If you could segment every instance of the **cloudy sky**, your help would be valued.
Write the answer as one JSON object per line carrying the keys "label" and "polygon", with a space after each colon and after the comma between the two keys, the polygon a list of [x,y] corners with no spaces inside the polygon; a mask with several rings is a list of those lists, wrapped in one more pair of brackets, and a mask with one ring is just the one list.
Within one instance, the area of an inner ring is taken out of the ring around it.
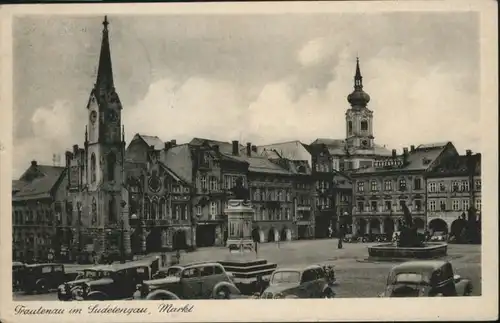
{"label": "cloudy sky", "polygon": [[[122,101],[127,141],[136,133],[156,135],[165,141],[173,139],[183,143],[195,136],[229,141],[234,139],[260,144],[297,139],[307,143],[319,137],[345,138],[345,111],[349,106],[345,97],[352,91],[356,54],[360,57],[365,89],[372,98],[368,107],[374,111],[375,142],[397,149],[414,144],[451,140],[461,152],[469,148],[476,151],[480,149],[479,62],[479,19],[475,13],[400,13],[351,14],[223,15],[109,16],[111,49],[116,87]],[[85,123],[88,119],[85,106],[95,78],[101,39],[102,17],[28,16],[14,20],[14,177],[19,176],[32,159],[51,164],[53,152],[62,154],[74,144],[83,144]]]}

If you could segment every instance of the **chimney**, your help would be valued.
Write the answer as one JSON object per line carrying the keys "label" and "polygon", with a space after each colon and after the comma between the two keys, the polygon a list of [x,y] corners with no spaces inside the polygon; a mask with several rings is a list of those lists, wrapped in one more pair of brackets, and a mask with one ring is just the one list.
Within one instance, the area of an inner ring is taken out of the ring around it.
{"label": "chimney", "polygon": [[171,147],[175,147],[176,145],[176,140],[174,139],[170,141],[171,145]]}
{"label": "chimney", "polygon": [[70,151],[66,151],[65,153],[66,161],[66,167],[70,167],[69,166],[71,162],[72,157],[72,153]]}
{"label": "chimney", "polygon": [[255,152],[256,154],[257,150],[257,146],[256,145],[252,145],[251,148],[252,152]]}
{"label": "chimney", "polygon": [[409,148],[405,147],[403,149],[403,162],[406,163],[407,163],[408,159],[408,149]]}
{"label": "chimney", "polygon": [[466,156],[471,156],[472,155],[472,151],[470,150],[466,150]]}
{"label": "chimney", "polygon": [[246,152],[248,157],[251,157],[252,150],[252,146],[250,142],[248,142],[246,148]]}
{"label": "chimney", "polygon": [[410,151],[413,152],[415,151],[415,146],[413,145],[410,146]]}
{"label": "chimney", "polygon": [[169,142],[165,142],[164,145],[164,150],[167,151],[170,149],[171,145],[171,143]]}
{"label": "chimney", "polygon": [[232,141],[232,155],[237,156],[239,155],[239,142],[237,141]]}
{"label": "chimney", "polygon": [[392,149],[392,158],[396,158],[397,155],[396,150],[397,149]]}
{"label": "chimney", "polygon": [[75,155],[76,156],[78,152],[79,147],[77,146],[79,145],[73,145],[73,155]]}
{"label": "chimney", "polygon": [[37,162],[38,161],[34,160],[32,161],[31,162],[31,166],[36,167],[37,166]]}
{"label": "chimney", "polygon": [[214,145],[212,146],[215,152],[216,151],[218,154],[220,150],[219,149],[219,145]]}

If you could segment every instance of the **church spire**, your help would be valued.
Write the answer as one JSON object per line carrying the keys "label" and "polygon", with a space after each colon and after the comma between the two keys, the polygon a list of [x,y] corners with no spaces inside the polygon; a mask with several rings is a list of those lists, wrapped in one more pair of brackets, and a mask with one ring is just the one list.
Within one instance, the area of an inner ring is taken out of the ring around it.
{"label": "church spire", "polygon": [[348,95],[347,99],[353,108],[365,108],[370,100],[370,96],[367,93],[363,91],[362,77],[360,69],[359,61],[359,57],[356,57],[356,69],[354,79],[354,91]]}
{"label": "church spire", "polygon": [[108,27],[109,23],[105,15],[103,23],[102,39],[100,55],[97,76],[96,84],[95,86],[97,91],[104,91],[104,93],[111,91],[114,87],[112,68],[110,49],[108,31]]}
{"label": "church spire", "polygon": [[359,57],[356,57],[356,70],[354,80],[354,89],[357,90],[362,90],[363,87],[362,82],[362,76],[360,70],[359,61]]}

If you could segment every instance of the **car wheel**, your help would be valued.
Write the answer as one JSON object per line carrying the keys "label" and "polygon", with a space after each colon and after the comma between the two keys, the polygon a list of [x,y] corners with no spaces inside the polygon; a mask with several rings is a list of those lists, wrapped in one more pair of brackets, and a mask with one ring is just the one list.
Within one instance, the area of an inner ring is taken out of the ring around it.
{"label": "car wheel", "polygon": [[323,293],[323,298],[327,299],[332,298],[334,298],[334,294],[332,290],[329,288],[327,288]]}
{"label": "car wheel", "polygon": [[227,287],[221,287],[215,294],[215,298],[218,299],[229,299],[230,297],[230,293]]}
{"label": "car wheel", "polygon": [[44,281],[40,281],[37,285],[37,292],[40,293],[46,293],[48,289],[47,288],[46,283]]}

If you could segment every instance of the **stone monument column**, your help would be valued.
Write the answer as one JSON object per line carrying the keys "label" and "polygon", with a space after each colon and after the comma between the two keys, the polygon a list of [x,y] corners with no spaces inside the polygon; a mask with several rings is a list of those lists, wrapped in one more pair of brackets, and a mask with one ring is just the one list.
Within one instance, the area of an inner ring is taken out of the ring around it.
{"label": "stone monument column", "polygon": [[252,223],[254,215],[254,211],[249,202],[238,199],[228,200],[228,208],[224,211],[228,218],[228,236],[227,245],[230,250],[242,252],[253,250],[254,244],[252,237]]}

